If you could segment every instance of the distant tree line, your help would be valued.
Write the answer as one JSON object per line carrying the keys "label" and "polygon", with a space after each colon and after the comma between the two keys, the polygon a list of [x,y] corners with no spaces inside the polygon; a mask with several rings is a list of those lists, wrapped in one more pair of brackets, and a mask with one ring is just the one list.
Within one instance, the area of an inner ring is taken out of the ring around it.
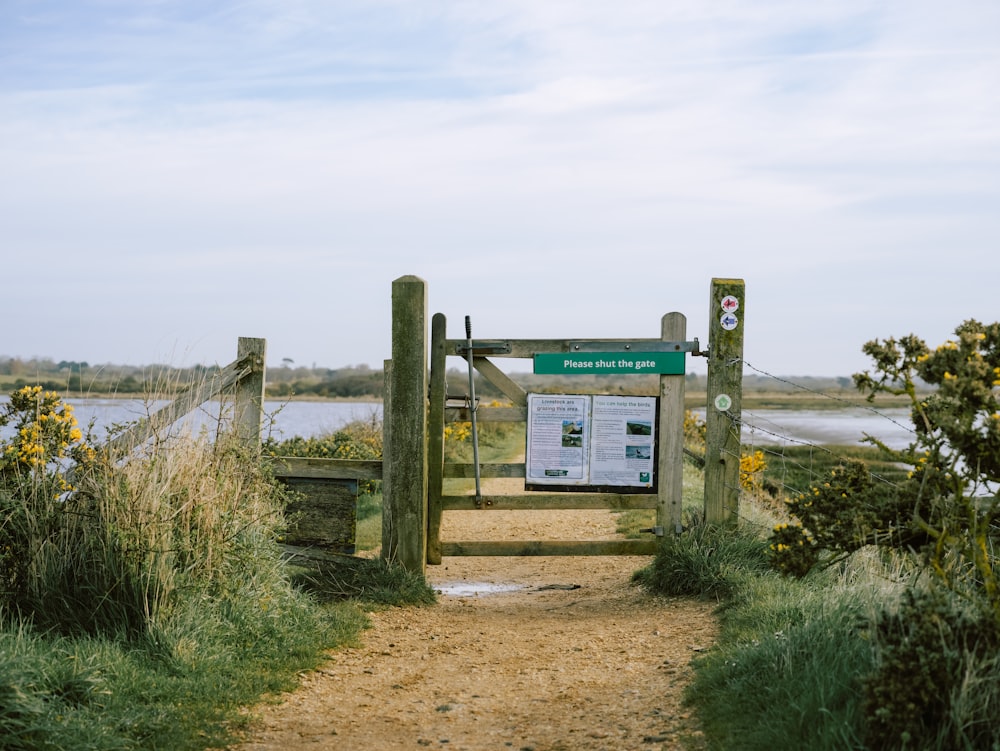
{"label": "distant tree line", "polygon": [[[169,395],[203,379],[217,369],[202,365],[180,368],[163,365],[132,366],[108,364],[92,365],[85,361],[54,360],[45,358],[24,359],[0,356],[0,386],[5,391],[36,384],[67,396],[94,394]],[[293,361],[286,358],[277,366],[268,366],[265,393],[272,398],[312,397],[319,398],[362,398],[381,399],[383,395],[383,371],[363,364],[337,368],[295,366]],[[575,375],[566,377],[540,376],[525,372],[509,374],[525,390],[536,392],[607,393],[657,393],[659,379],[655,376]],[[792,391],[802,388],[823,392],[854,391],[852,380],[845,377],[793,377],[785,379],[750,374],[744,376],[744,389],[748,391],[764,390],[773,392]],[[450,396],[460,397],[468,393],[468,370],[456,367],[446,371],[447,391]],[[476,395],[487,400],[500,397],[502,393],[491,383],[476,373]],[[686,376],[687,388],[692,391],[705,391],[706,375],[690,373]]]}
{"label": "distant tree line", "polygon": [[[125,395],[171,395],[211,375],[218,368],[199,365],[183,368],[161,365],[136,366],[112,364],[93,365],[87,362],[34,358],[26,359],[0,356],[0,386],[3,392],[9,392],[27,385],[38,385],[66,396],[118,394]],[[373,370],[366,365],[351,366],[335,369],[312,367],[290,367],[286,361],[282,366],[267,368],[266,395],[277,398],[308,396],[327,398],[364,398],[381,399],[383,394],[383,375],[381,370]]]}

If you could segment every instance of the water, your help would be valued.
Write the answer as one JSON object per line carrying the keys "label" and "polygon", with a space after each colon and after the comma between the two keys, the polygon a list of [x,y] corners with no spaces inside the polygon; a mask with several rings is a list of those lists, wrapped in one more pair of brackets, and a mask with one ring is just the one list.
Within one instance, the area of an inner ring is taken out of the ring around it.
{"label": "water", "polygon": [[[877,412],[862,408],[846,408],[834,410],[763,409],[743,412],[742,441],[747,444],[778,445],[801,443],[826,444],[858,444],[866,433],[877,437],[893,448],[903,448],[913,440],[907,408],[882,409]],[[267,400],[264,406],[264,436],[281,440],[294,437],[312,437],[330,433],[353,421],[382,419],[382,404],[377,402],[300,401],[286,402]],[[103,438],[107,427],[134,421],[165,405],[165,400],[148,404],[140,399],[91,399],[68,399],[81,426],[94,425],[93,436]],[[208,402],[187,418],[184,424],[195,430],[213,427],[218,420],[220,407],[217,402]],[[0,428],[0,438],[9,437],[11,428]],[[694,411],[704,419],[705,409]],[[1,397],[0,408],[9,400]]]}
{"label": "water", "polygon": [[[351,422],[361,420],[382,419],[382,404],[378,402],[295,401],[288,402],[264,400],[263,436],[280,440],[296,437],[312,437],[331,433]],[[133,422],[166,405],[167,401],[148,402],[138,399],[69,398],[65,400],[74,407],[74,413],[81,427],[85,429],[92,424],[94,437],[102,440],[108,427]],[[212,427],[218,422],[221,409],[219,402],[209,401],[182,420],[182,425],[193,432]],[[10,426],[0,429],[0,439],[12,435]],[[0,409],[9,402],[9,397],[1,397]]]}
{"label": "water", "polygon": [[878,438],[891,448],[902,449],[915,440],[908,408],[881,409],[876,412],[862,408],[849,408],[834,410],[792,410],[766,409],[742,412],[743,425],[741,440],[748,444],[779,445],[794,443],[859,445],[866,434]]}
{"label": "water", "polygon": [[[845,408],[836,410],[774,409],[744,410],[742,414],[741,442],[750,445],[828,444],[859,445],[866,434],[878,438],[891,448],[902,449],[914,440],[908,408],[887,408],[876,411],[863,408]],[[705,409],[693,411],[704,419]]]}
{"label": "water", "polygon": [[471,597],[509,592],[523,589],[525,585],[515,584],[504,584],[481,582],[455,582],[436,585],[435,589],[440,595],[460,597]]}

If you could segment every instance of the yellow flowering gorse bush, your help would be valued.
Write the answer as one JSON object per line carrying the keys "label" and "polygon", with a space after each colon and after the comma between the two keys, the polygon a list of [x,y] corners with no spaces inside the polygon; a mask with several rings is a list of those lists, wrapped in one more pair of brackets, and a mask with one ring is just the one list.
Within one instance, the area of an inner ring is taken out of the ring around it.
{"label": "yellow flowering gorse bush", "polygon": [[26,585],[27,573],[38,550],[58,527],[58,518],[63,509],[61,501],[73,490],[68,473],[70,467],[85,465],[94,459],[95,452],[86,444],[71,405],[64,402],[56,392],[43,390],[40,386],[26,386],[13,392],[8,403],[0,410],[0,427],[7,436],[0,443],[0,603],[15,599]]}
{"label": "yellow flowering gorse bush", "polygon": [[13,428],[13,436],[0,443],[0,485],[11,492],[22,494],[30,488],[37,489],[43,486],[55,487],[61,492],[69,489],[63,472],[68,460],[77,461],[93,459],[93,451],[83,440],[83,434],[73,413],[72,405],[65,403],[55,391],[43,391],[40,386],[26,386],[12,393],[9,403],[0,412],[0,428]]}

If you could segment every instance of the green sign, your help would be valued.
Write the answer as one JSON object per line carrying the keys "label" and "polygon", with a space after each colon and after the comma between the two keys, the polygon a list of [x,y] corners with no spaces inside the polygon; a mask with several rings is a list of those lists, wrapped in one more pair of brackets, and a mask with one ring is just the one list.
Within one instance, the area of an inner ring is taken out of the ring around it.
{"label": "green sign", "polygon": [[654,374],[685,375],[685,352],[590,352],[559,354],[547,353],[534,355],[534,373],[546,375],[565,374]]}

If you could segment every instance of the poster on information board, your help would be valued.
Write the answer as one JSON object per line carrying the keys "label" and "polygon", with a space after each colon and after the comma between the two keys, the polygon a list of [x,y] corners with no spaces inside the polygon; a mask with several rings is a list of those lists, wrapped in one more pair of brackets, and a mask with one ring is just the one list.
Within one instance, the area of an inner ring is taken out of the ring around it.
{"label": "poster on information board", "polygon": [[656,431],[658,404],[656,397],[617,395],[584,395],[528,394],[525,490],[648,493],[656,493]]}

